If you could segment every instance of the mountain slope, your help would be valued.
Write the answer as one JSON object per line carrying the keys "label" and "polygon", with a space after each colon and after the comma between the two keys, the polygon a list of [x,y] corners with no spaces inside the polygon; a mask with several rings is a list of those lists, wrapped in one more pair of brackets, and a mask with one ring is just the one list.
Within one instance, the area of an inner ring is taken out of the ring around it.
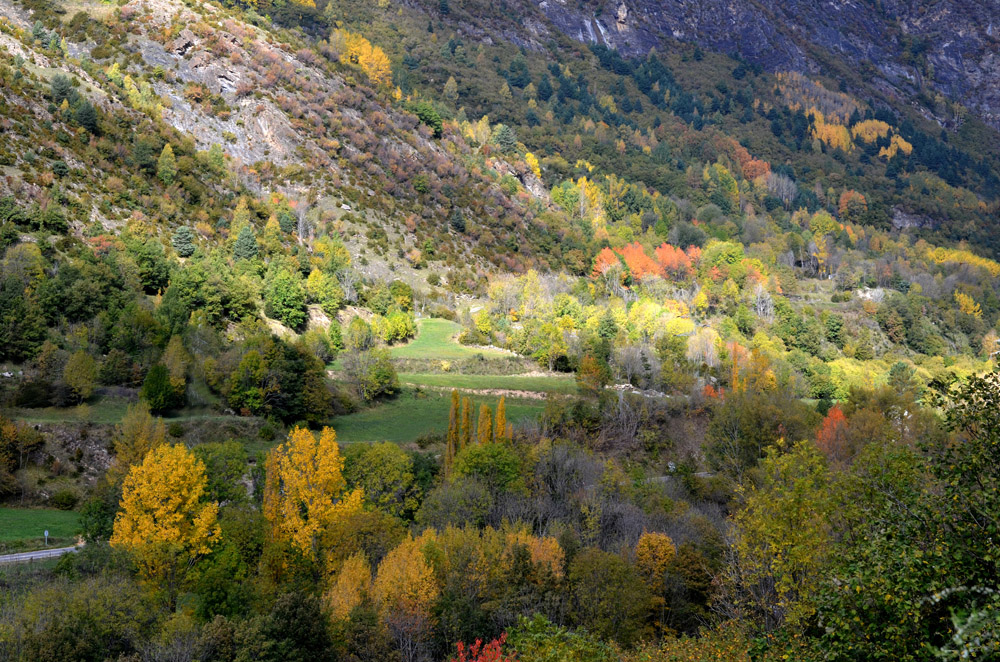
{"label": "mountain slope", "polygon": [[923,92],[940,93],[962,104],[996,128],[1000,128],[1000,1],[947,0],[931,3],[900,0],[873,3],[860,0],[818,3],[799,0],[622,0],[597,4],[552,0],[539,3],[538,8],[556,29],[576,40],[606,45],[630,56],[643,56],[652,48],[667,49],[673,41],[688,41],[725,53],[736,54],[771,71],[797,71],[814,74],[823,73],[829,58],[842,58],[861,69],[864,75],[910,98]]}

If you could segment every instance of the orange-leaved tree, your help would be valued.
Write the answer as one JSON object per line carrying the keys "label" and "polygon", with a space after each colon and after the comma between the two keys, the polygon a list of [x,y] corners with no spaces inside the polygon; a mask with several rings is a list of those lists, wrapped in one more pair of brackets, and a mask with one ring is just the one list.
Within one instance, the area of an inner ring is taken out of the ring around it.
{"label": "orange-leaved tree", "polygon": [[271,527],[274,539],[288,541],[308,558],[317,559],[320,535],[328,525],[362,511],[362,490],[348,491],[343,472],[344,461],[340,453],[335,431],[325,426],[318,438],[306,428],[296,427],[289,434],[287,441],[270,452],[267,459],[263,512]]}
{"label": "orange-leaved tree", "polygon": [[657,262],[655,261],[646,254],[644,249],[637,241],[627,245],[621,249],[620,253],[633,279],[638,280],[654,275],[660,275],[661,269]]}
{"label": "orange-leaved tree", "polygon": [[692,262],[689,256],[679,247],[674,247],[664,242],[662,245],[655,249],[655,255],[664,276],[676,278],[682,278],[693,275],[693,271]]}
{"label": "orange-leaved tree", "polygon": [[207,480],[204,464],[184,446],[163,444],[151,450],[142,462],[130,469],[123,483],[121,509],[115,520],[110,544],[131,554],[145,579],[166,590],[171,608],[176,604],[176,597],[187,571],[197,558],[207,553],[221,535],[217,520],[217,504],[205,502]]}

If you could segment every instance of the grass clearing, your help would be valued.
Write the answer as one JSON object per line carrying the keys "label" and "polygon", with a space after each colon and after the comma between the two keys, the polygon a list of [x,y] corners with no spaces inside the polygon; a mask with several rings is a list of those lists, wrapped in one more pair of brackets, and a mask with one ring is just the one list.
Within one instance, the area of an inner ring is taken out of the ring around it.
{"label": "grass clearing", "polygon": [[14,419],[30,422],[47,423],[82,422],[103,423],[117,423],[123,418],[130,403],[126,398],[114,397],[100,397],[82,407],[74,407],[60,408],[56,407],[34,408],[21,408],[13,410],[11,414]]}
{"label": "grass clearing", "polygon": [[407,359],[422,359],[455,360],[470,358],[480,354],[489,357],[509,356],[509,354],[499,350],[476,348],[459,344],[454,338],[463,328],[458,324],[448,320],[436,318],[417,319],[417,335],[410,343],[389,348],[392,358]]}
{"label": "grass clearing", "polygon": [[400,373],[399,378],[402,383],[423,386],[451,389],[451,388],[481,390],[498,389],[563,394],[577,394],[577,385],[574,376],[569,374],[543,375],[470,375],[451,373],[422,374],[418,373]]}
{"label": "grass clearing", "polygon": [[[359,412],[335,418],[331,426],[337,431],[338,441],[343,443],[389,441],[403,444],[412,442],[425,435],[436,432],[443,435],[447,431],[451,399],[449,393],[441,391],[425,391],[418,397],[416,390],[407,388],[396,398]],[[545,401],[508,398],[506,404],[508,422],[514,424],[523,419],[535,419],[545,409]],[[475,409],[473,420],[477,421],[479,404],[487,404],[495,412],[499,398],[494,396],[472,396]]]}
{"label": "grass clearing", "polygon": [[[88,422],[98,424],[115,424],[121,421],[132,401],[121,397],[100,397],[82,407],[70,407],[20,408],[11,410],[10,416],[17,420],[38,423],[79,423]],[[223,414],[209,406],[200,406],[181,409],[161,416],[166,423],[192,421],[215,420],[240,418],[229,414]]]}
{"label": "grass clearing", "polygon": [[52,509],[24,508],[14,508],[0,507],[0,553],[8,553],[45,548],[44,530],[49,530],[49,547],[69,546],[75,543],[75,537],[79,528],[79,513]]}

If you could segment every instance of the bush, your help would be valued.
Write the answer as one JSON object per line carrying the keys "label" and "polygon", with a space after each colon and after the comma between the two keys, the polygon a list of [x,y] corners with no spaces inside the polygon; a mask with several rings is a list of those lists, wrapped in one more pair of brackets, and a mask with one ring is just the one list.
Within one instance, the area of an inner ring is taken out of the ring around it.
{"label": "bush", "polygon": [[68,489],[62,489],[53,494],[49,501],[52,506],[58,509],[67,511],[71,510],[75,507],[79,500],[78,496],[75,493]]}

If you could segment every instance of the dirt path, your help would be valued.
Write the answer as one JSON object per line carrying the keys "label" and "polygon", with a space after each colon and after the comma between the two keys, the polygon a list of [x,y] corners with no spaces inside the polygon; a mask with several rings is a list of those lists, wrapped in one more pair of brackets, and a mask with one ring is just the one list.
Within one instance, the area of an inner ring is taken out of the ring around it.
{"label": "dirt path", "polygon": [[473,395],[486,396],[494,396],[498,397],[503,396],[514,399],[546,400],[549,395],[557,397],[571,397],[567,394],[551,393],[535,391],[504,389],[480,389],[456,387],[435,386],[422,384],[411,382],[402,382],[408,385],[420,387],[421,389],[445,392],[450,392],[455,389],[460,393]]}

